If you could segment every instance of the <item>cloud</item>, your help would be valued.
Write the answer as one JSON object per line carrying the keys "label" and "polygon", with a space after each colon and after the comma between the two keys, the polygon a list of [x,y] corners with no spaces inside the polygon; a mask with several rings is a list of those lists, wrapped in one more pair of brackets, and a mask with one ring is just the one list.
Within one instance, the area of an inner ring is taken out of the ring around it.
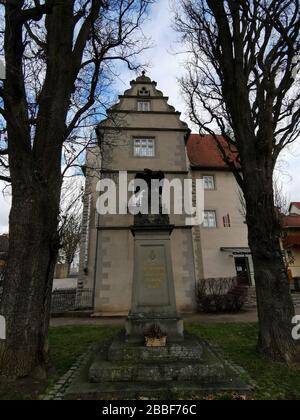
{"label": "cloud", "polygon": [[290,201],[296,201],[300,202],[300,179],[299,175],[300,161],[300,152],[299,154],[300,139],[293,144],[293,145],[288,148],[281,154],[280,158],[279,169],[278,173],[280,178],[281,178],[284,190],[290,199]]}
{"label": "cloud", "polygon": [[[172,28],[172,17],[171,6],[172,2],[168,0],[161,0],[153,5],[148,21],[144,26],[144,32],[146,36],[151,37],[156,47],[149,50],[144,53],[144,61],[150,61],[151,67],[148,72],[149,77],[158,82],[158,89],[163,91],[164,94],[170,98],[169,103],[184,114],[180,117],[189,123],[188,116],[186,112],[186,106],[182,97],[178,84],[178,80],[184,73],[183,56],[172,53],[176,47],[177,34]],[[283,184],[283,188],[292,201],[300,201],[300,178],[299,174],[300,162],[300,154],[296,152],[300,145],[300,140],[281,154],[277,174]],[[129,87],[129,81],[133,78],[131,73],[125,71],[122,75],[122,83],[118,84],[119,94]]]}
{"label": "cloud", "polygon": [[[139,61],[143,63],[149,63],[150,67],[146,74],[158,83],[157,88],[170,98],[169,103],[174,106],[177,110],[182,112],[186,109],[181,96],[177,80],[183,74],[184,69],[182,61],[182,56],[174,54],[174,47],[177,35],[172,29],[172,15],[169,0],[161,0],[153,4],[151,9],[151,13],[148,19],[143,26],[143,32],[147,38],[151,38],[154,47],[145,51]],[[133,78],[133,74],[126,69],[122,69],[122,73],[119,81],[117,81],[116,86],[118,93],[122,94],[125,89],[128,89],[130,80]]]}
{"label": "cloud", "polygon": [[8,220],[11,202],[11,199],[9,195],[5,193],[4,194],[2,193],[4,186],[4,185],[1,181],[0,183],[0,234],[9,232],[8,231]]}

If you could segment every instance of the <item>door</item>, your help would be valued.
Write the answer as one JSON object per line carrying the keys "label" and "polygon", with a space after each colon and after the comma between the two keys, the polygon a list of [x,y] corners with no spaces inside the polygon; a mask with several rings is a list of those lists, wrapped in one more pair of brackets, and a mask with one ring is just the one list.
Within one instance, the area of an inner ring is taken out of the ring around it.
{"label": "door", "polygon": [[251,286],[250,275],[249,264],[248,257],[236,257],[235,259],[235,263],[238,280],[240,284],[244,284],[248,286]]}

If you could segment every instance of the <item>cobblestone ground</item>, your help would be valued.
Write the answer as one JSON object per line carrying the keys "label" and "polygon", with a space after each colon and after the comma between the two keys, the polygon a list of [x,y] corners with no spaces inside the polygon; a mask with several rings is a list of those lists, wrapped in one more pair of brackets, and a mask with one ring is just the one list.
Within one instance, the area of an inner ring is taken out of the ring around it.
{"label": "cobblestone ground", "polygon": [[84,354],[79,357],[76,362],[67,373],[62,376],[56,383],[54,386],[50,387],[47,391],[41,398],[41,400],[63,400],[66,392],[68,388],[75,376],[78,372],[87,362],[90,356],[90,355],[94,348],[92,345],[91,348]]}

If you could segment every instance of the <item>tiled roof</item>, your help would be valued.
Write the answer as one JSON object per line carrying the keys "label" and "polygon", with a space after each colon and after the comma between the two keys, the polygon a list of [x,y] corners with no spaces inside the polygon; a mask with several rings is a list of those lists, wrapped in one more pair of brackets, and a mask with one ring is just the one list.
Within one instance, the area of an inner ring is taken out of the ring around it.
{"label": "tiled roof", "polygon": [[290,204],[290,208],[291,210],[292,206],[294,206],[298,209],[300,210],[300,202],[293,202]]}
{"label": "tiled roof", "polygon": [[294,216],[284,216],[283,221],[283,227],[286,228],[300,228],[300,216],[296,215]]}
{"label": "tiled roof", "polygon": [[[187,145],[187,151],[188,157],[192,167],[197,168],[210,169],[208,168],[217,169],[228,169],[228,165],[224,161],[220,151],[213,136],[209,135],[205,135],[203,136],[195,134],[191,134],[188,140]],[[224,148],[228,152],[228,156],[234,161],[236,160],[237,156],[237,152],[230,150],[228,144],[222,136],[218,136],[218,137]]]}
{"label": "tiled roof", "polygon": [[284,248],[287,248],[291,246],[300,245],[300,235],[290,235],[285,238],[284,237],[283,244]]}

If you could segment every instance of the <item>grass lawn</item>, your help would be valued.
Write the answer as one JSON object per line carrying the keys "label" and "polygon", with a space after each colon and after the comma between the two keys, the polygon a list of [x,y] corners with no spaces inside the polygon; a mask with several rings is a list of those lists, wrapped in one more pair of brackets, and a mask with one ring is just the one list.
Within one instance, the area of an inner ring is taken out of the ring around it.
{"label": "grass lawn", "polygon": [[12,384],[0,384],[0,400],[34,400],[39,398],[39,395],[43,394],[47,387],[51,386],[65,373],[70,369],[80,355],[87,351],[91,344],[96,343],[102,340],[112,337],[119,329],[111,327],[77,326],[71,327],[60,327],[50,329],[50,334],[49,338],[50,346],[50,367],[48,381],[41,381],[29,379],[24,379]]}
{"label": "grass lawn", "polygon": [[[256,382],[259,388],[249,397],[255,399],[300,399],[300,366],[288,367],[282,364],[268,362],[265,358],[257,354],[255,350],[257,331],[257,324],[225,324],[203,325],[195,323],[186,325],[189,331],[221,347],[227,359],[231,360],[245,369]],[[0,384],[0,399],[37,399],[47,386],[51,385],[71,367],[79,356],[87,350],[91,344],[112,337],[119,329],[115,327],[79,326],[72,327],[59,327],[50,329],[50,357],[52,366],[47,383],[43,382],[25,380],[16,385]],[[225,395],[218,398],[231,398]]]}
{"label": "grass lawn", "polygon": [[227,359],[231,360],[246,370],[246,371],[257,384],[257,389],[250,398],[264,400],[272,399],[288,400],[295,399],[300,400],[300,365],[288,367],[284,364],[270,362],[260,355],[256,354],[257,324],[232,324],[199,325],[195,323],[188,325],[189,332],[194,333],[212,343],[214,343],[221,347]]}

